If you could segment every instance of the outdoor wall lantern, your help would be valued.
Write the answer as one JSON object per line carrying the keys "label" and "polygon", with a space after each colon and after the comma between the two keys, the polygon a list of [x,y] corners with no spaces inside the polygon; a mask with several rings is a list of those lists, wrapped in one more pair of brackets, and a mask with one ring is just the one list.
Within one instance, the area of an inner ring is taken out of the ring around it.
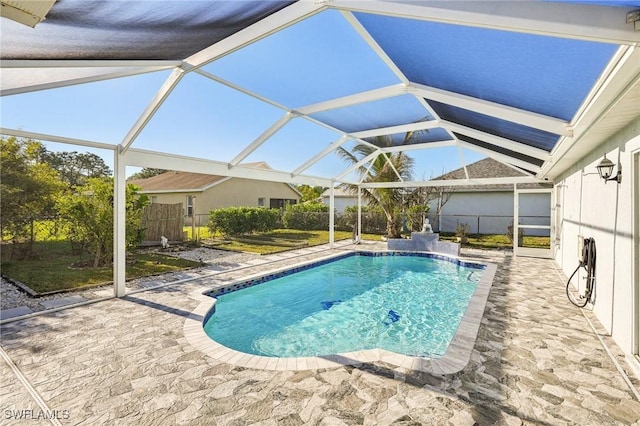
{"label": "outdoor wall lantern", "polygon": [[605,180],[605,184],[608,181],[615,181],[619,183],[621,182],[621,170],[619,167],[615,176],[611,177],[613,173],[613,170],[615,166],[613,162],[607,158],[605,153],[603,160],[596,167],[601,178]]}

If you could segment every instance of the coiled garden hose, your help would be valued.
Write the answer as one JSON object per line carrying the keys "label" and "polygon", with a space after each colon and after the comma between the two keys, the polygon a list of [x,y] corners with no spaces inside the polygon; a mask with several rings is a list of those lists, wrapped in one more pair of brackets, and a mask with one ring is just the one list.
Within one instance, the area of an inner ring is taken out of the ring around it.
{"label": "coiled garden hose", "polygon": [[[566,293],[570,302],[577,307],[584,308],[589,302],[593,302],[595,286],[596,268],[596,249],[595,240],[592,238],[585,238],[582,251],[582,259],[574,271],[569,278],[566,285]],[[580,295],[577,301],[571,296],[569,287],[571,280],[581,267],[585,269],[586,273],[586,288],[584,296]]]}

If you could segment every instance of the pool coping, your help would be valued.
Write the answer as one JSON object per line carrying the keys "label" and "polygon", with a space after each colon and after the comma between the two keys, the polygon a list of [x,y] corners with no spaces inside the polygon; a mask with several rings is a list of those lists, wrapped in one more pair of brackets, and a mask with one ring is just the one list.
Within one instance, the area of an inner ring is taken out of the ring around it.
{"label": "pool coping", "polygon": [[[206,291],[198,290],[191,293],[190,297],[200,302],[186,319],[183,329],[186,340],[196,349],[219,361],[247,368],[281,371],[298,371],[338,367],[348,365],[358,365],[379,361],[411,370],[440,375],[453,374],[463,369],[469,363],[488,297],[497,268],[495,264],[462,259],[458,257],[439,253],[432,253],[438,256],[443,256],[449,259],[480,264],[486,266],[456,332],[443,356],[436,358],[409,356],[381,349],[373,349],[323,356],[282,358],[253,355],[231,349],[211,339],[204,331],[203,322],[214,304],[212,297],[205,294],[215,289],[210,287]],[[342,252],[328,255],[236,280],[234,282],[242,282],[290,270],[290,269],[328,260],[346,255]],[[223,282],[215,288],[229,287],[229,282]],[[410,251],[402,251],[406,253],[415,253]]]}

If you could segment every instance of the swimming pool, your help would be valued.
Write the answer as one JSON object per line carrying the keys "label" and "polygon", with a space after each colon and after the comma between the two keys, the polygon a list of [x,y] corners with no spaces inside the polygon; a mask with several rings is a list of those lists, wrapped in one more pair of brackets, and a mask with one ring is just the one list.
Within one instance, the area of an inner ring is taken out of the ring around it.
{"label": "swimming pool", "polygon": [[377,348],[410,356],[437,358],[443,356],[455,335],[485,269],[484,265],[427,253],[379,252],[353,252],[345,255],[239,283],[209,292],[217,301],[204,320],[204,331],[211,338],[222,345],[243,353],[271,357],[299,357],[322,356]]}

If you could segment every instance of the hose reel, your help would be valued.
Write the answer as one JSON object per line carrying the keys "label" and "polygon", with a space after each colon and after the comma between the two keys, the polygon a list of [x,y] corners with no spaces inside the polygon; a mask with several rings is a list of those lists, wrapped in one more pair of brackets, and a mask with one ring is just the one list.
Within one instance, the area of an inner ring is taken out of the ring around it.
{"label": "hose reel", "polygon": [[[584,308],[589,302],[593,302],[594,297],[596,270],[596,246],[594,238],[585,238],[582,245],[581,258],[578,265],[567,281],[566,288],[566,293],[570,302],[577,307]],[[586,272],[586,287],[584,295],[580,295],[577,300],[572,297],[570,293],[570,282],[580,268],[584,268]]]}

